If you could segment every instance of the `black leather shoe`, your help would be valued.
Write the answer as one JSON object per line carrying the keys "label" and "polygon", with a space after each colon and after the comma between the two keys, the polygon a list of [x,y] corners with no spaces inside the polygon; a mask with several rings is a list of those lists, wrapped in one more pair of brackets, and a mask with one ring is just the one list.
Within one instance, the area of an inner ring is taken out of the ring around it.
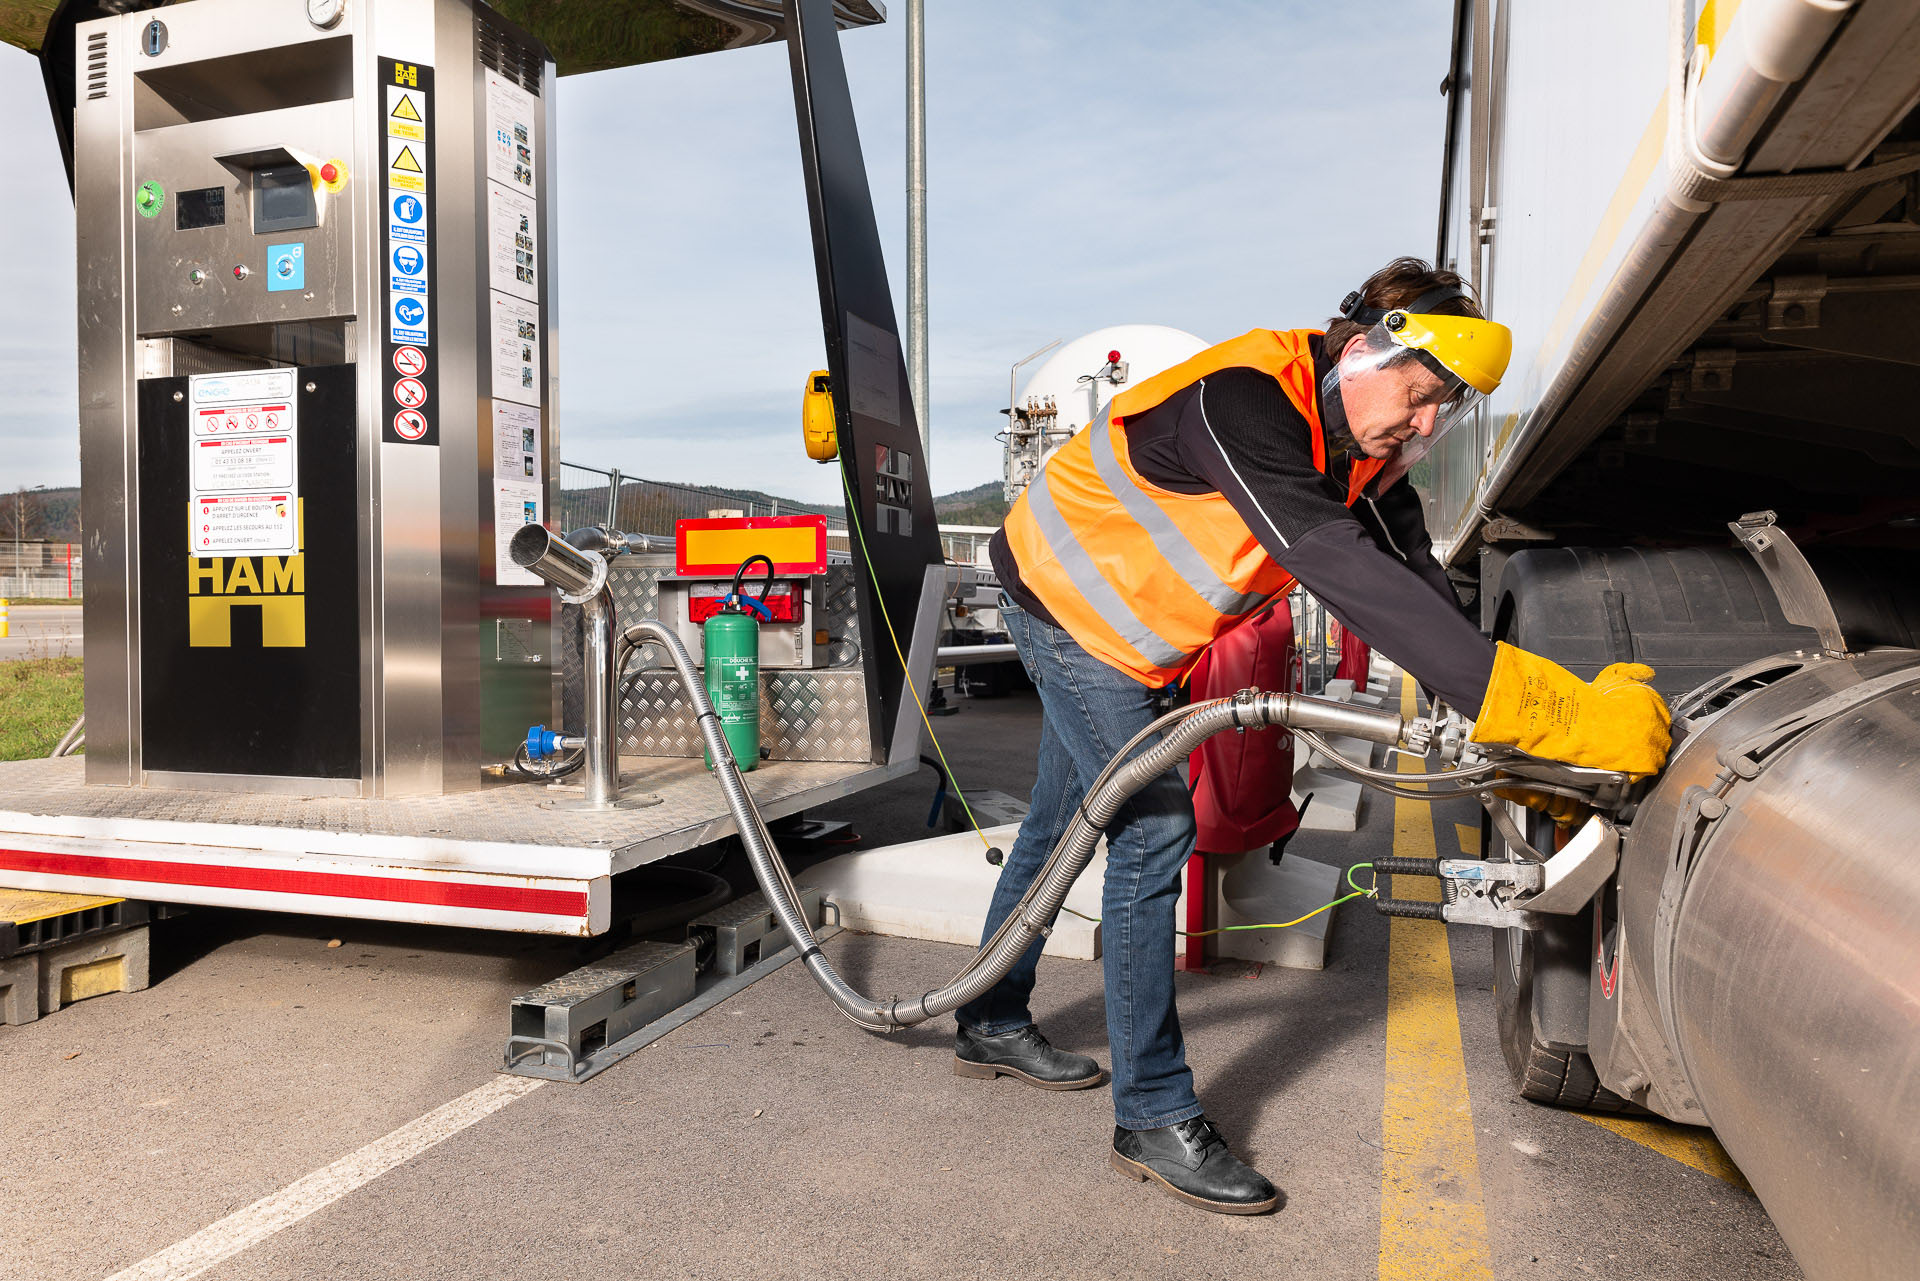
{"label": "black leather shoe", "polygon": [[962,1026],[956,1030],[954,1073],[962,1077],[989,1079],[1004,1074],[1046,1090],[1078,1090],[1098,1085],[1103,1079],[1103,1071],[1091,1057],[1058,1050],[1032,1025],[997,1036],[980,1035]]}
{"label": "black leather shoe", "polygon": [[1116,1127],[1110,1161],[1116,1170],[1138,1181],[1156,1180],[1178,1199],[1216,1213],[1244,1215],[1268,1212],[1277,1206],[1281,1193],[1265,1178],[1232,1155],[1217,1129],[1202,1115],[1164,1127],[1138,1131]]}

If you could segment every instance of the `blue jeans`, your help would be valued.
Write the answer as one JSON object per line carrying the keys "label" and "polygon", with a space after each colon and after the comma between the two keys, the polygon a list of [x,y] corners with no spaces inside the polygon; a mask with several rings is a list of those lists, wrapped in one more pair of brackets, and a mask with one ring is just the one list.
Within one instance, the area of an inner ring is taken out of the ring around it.
{"label": "blue jeans", "polygon": [[[1102,913],[1103,964],[1116,1124],[1129,1129],[1157,1129],[1201,1114],[1176,1012],[1173,985],[1175,907],[1182,869],[1195,844],[1192,798],[1176,771],[1167,772],[1130,798],[1106,832],[1108,854]],[[1032,804],[999,878],[982,937],[991,936],[1025,892],[1082,801],[1086,788],[1119,749],[1154,718],[1154,691],[1089,654],[1065,631],[1003,603],[1004,623],[1042,700],[1044,715]],[[1009,1032],[1033,1023],[1029,1003],[1042,942],[1037,942],[998,985],[956,1013],[961,1024],[987,1036]]]}

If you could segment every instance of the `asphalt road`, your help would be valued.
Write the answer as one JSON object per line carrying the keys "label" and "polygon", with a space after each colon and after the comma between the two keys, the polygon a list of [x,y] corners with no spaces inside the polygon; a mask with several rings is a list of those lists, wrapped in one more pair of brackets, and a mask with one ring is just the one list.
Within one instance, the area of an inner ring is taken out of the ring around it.
{"label": "asphalt road", "polygon": [[[1404,938],[1360,902],[1339,908],[1327,970],[1179,974],[1175,984],[1202,1100],[1237,1148],[1287,1192],[1280,1212],[1259,1218],[1212,1217],[1116,1175],[1105,1163],[1112,1119],[1105,1090],[1058,1094],[952,1076],[948,1021],[877,1038],[841,1020],[798,966],[787,967],[584,1085],[542,1085],[338,1196],[309,1181],[272,1205],[309,1209],[203,1273],[217,1281],[536,1276],[1234,1277],[1789,1278],[1799,1275],[1760,1205],[1745,1189],[1582,1117],[1516,1099],[1497,1045],[1486,932],[1447,930],[1432,1008],[1457,1012],[1459,1097],[1417,1092],[1405,1105],[1406,1067],[1388,1050],[1402,988],[1388,984]],[[469,1092],[518,1084],[496,1073],[512,996],[579,963],[580,944],[523,936],[208,910],[155,926],[153,988],[84,1002],[27,1027],[0,1029],[0,1169],[5,1172],[9,1274],[49,1281],[106,1277],[186,1242],[141,1275],[185,1276],[220,1234],[263,1217],[248,1206],[338,1162]],[[1032,696],[968,704],[937,726],[962,783],[1008,791],[1030,787],[1037,720]],[[919,992],[943,983],[965,956],[954,946],[846,934],[825,947],[848,980],[865,990]],[[1412,1271],[1386,1261],[1389,1206],[1443,1205],[1483,1224],[1484,1266]],[[1058,1044],[1107,1059],[1098,964],[1043,959],[1035,1013]],[[922,835],[934,777],[929,769],[838,807],[871,843]],[[1396,835],[1392,803],[1370,801],[1357,834],[1303,833],[1289,854],[1342,864],[1388,852]],[[1454,1146],[1457,1161],[1408,1170],[1405,1127]],[[1458,803],[1432,816],[1437,840],[1474,816]]]}
{"label": "asphalt road", "polygon": [[0,661],[31,658],[81,656],[82,622],[82,607],[77,605],[9,605],[9,636],[0,639]]}

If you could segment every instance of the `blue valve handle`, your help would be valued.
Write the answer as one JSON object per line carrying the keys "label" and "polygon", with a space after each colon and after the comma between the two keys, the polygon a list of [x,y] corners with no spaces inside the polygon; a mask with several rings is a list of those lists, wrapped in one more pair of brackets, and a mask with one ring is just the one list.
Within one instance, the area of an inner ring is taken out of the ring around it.
{"label": "blue valve handle", "polygon": [[547,730],[542,724],[528,728],[526,739],[526,748],[529,759],[538,762],[556,754],[560,749],[561,741],[565,736],[558,732]]}

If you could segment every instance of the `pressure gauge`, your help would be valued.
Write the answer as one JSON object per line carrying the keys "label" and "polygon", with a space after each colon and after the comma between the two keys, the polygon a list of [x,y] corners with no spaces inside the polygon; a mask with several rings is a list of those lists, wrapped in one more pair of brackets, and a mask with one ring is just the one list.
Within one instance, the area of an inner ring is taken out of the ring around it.
{"label": "pressure gauge", "polygon": [[348,0],[306,0],[306,10],[310,23],[319,29],[330,29],[339,23],[345,14]]}

